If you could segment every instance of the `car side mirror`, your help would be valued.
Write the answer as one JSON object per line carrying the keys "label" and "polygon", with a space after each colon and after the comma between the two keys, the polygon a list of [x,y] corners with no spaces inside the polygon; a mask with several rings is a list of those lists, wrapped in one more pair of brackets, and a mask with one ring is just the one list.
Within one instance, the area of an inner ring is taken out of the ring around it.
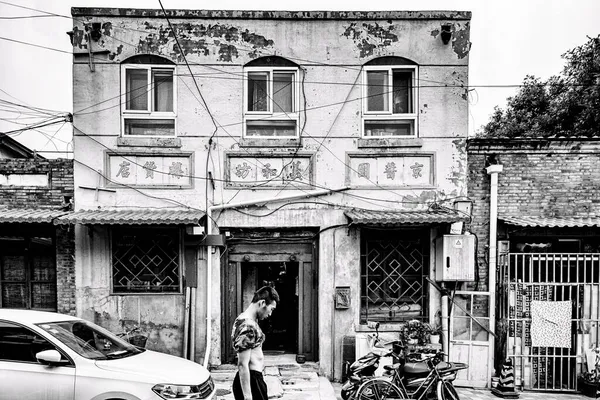
{"label": "car side mirror", "polygon": [[65,365],[71,362],[68,360],[64,360],[61,355],[57,350],[52,349],[50,350],[45,350],[37,353],[36,358],[40,363],[50,365]]}

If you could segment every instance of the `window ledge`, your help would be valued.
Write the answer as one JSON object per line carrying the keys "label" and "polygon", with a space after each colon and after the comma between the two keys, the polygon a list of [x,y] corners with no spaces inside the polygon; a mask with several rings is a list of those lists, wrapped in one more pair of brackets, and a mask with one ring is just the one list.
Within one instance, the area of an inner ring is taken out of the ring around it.
{"label": "window ledge", "polygon": [[297,148],[301,146],[301,140],[297,138],[291,139],[282,139],[260,138],[242,138],[239,142],[240,147],[290,147]]}
{"label": "window ledge", "polygon": [[119,137],[117,141],[117,146],[142,147],[154,147],[175,148],[179,148],[182,146],[181,139],[176,137],[162,138],[152,137],[154,138],[132,137]]}
{"label": "window ledge", "polygon": [[423,139],[417,138],[376,138],[362,139],[362,138],[358,140],[358,148],[368,148],[391,147],[423,147]]}
{"label": "window ledge", "polygon": [[[409,321],[400,321],[380,322],[379,332],[396,332],[402,329],[404,325]],[[375,333],[375,329],[369,328],[367,324],[359,324],[355,326],[355,332],[364,332]]]}

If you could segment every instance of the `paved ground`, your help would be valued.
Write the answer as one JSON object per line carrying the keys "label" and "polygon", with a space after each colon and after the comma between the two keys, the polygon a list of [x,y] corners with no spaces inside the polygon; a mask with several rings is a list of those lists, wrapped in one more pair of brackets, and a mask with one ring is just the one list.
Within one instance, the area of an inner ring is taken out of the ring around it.
{"label": "paved ground", "polygon": [[[279,356],[265,356],[265,367],[263,374],[268,387],[270,399],[291,400],[341,400],[340,392],[342,383],[330,382],[324,377],[318,375],[318,365],[314,363],[297,364],[293,355],[284,354]],[[236,367],[232,365],[222,365],[211,371],[217,390],[216,400],[234,400],[230,389],[236,372]],[[537,392],[520,392],[519,400],[588,400],[591,398],[576,394]],[[501,399],[485,389],[456,388],[462,400],[496,400]]]}
{"label": "paved ground", "polygon": [[[557,393],[539,392],[520,392],[519,399],[522,400],[588,400],[591,398],[578,394]],[[494,396],[488,389],[475,390],[477,389],[458,388],[458,392],[462,400],[497,400],[501,398]]]}
{"label": "paved ground", "polygon": [[[519,392],[519,400],[590,400],[590,398],[582,395],[574,394],[558,393],[536,392]],[[462,400],[499,400],[500,398],[492,394],[489,390],[485,389],[456,388],[461,399]],[[341,400],[340,393],[341,384],[333,382],[333,386],[336,396],[336,400]]]}
{"label": "paved ground", "polygon": [[[336,396],[332,385],[327,378],[318,376],[318,365],[314,363],[297,364],[293,355],[274,356],[265,356],[265,367],[263,371],[263,375],[267,385],[270,399],[291,400],[336,400]],[[234,365],[224,365],[210,371],[217,389],[216,400],[234,400],[231,388],[233,380],[237,371]]]}

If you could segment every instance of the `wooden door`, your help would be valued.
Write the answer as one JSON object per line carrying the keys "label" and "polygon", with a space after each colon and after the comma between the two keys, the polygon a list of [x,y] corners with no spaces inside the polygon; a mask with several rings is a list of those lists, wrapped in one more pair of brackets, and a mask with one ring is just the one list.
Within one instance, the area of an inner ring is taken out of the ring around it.
{"label": "wooden door", "polygon": [[478,322],[489,329],[490,324],[489,313],[489,292],[457,291],[453,301],[472,314],[474,318],[469,317],[460,307],[453,306],[450,321],[449,360],[455,362],[463,362],[469,365],[468,369],[459,371],[455,382],[457,386],[486,387],[491,372],[489,363],[490,335]]}
{"label": "wooden door", "polygon": [[299,283],[298,287],[299,293],[299,308],[298,323],[300,328],[298,334],[298,354],[304,354],[307,361],[316,361],[318,357],[317,341],[317,322],[318,310],[316,294],[317,290],[316,286],[317,282],[316,272],[314,266],[314,262],[310,261],[308,262],[301,262],[299,270]]}
{"label": "wooden door", "polygon": [[298,296],[298,347],[295,352],[306,355],[307,361],[316,361],[318,357],[317,336],[317,323],[318,319],[317,302],[317,275],[313,253],[313,243],[282,244],[278,243],[248,244],[230,245],[227,257],[229,261],[222,264],[223,285],[222,290],[223,296],[222,305],[223,330],[221,344],[222,357],[224,362],[234,362],[236,354],[231,347],[230,338],[234,320],[244,309],[245,302],[243,297],[244,287],[242,280],[242,264],[257,262],[284,262],[292,260],[298,263],[298,282],[297,286]]}

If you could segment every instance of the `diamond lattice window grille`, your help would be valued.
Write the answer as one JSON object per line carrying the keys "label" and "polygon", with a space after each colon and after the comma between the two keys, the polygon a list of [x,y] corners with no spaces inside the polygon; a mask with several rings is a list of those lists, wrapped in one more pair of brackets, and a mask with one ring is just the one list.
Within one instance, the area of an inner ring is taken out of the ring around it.
{"label": "diamond lattice window grille", "polygon": [[175,228],[117,228],[113,229],[112,252],[113,293],[180,292],[181,277],[179,247],[179,230]]}
{"label": "diamond lattice window grille", "polygon": [[368,320],[391,321],[398,321],[417,318],[427,318],[427,297],[425,281],[425,277],[428,273],[428,256],[424,251],[424,241],[400,239],[387,239],[385,240],[366,240],[364,244],[361,269],[361,322]]}

